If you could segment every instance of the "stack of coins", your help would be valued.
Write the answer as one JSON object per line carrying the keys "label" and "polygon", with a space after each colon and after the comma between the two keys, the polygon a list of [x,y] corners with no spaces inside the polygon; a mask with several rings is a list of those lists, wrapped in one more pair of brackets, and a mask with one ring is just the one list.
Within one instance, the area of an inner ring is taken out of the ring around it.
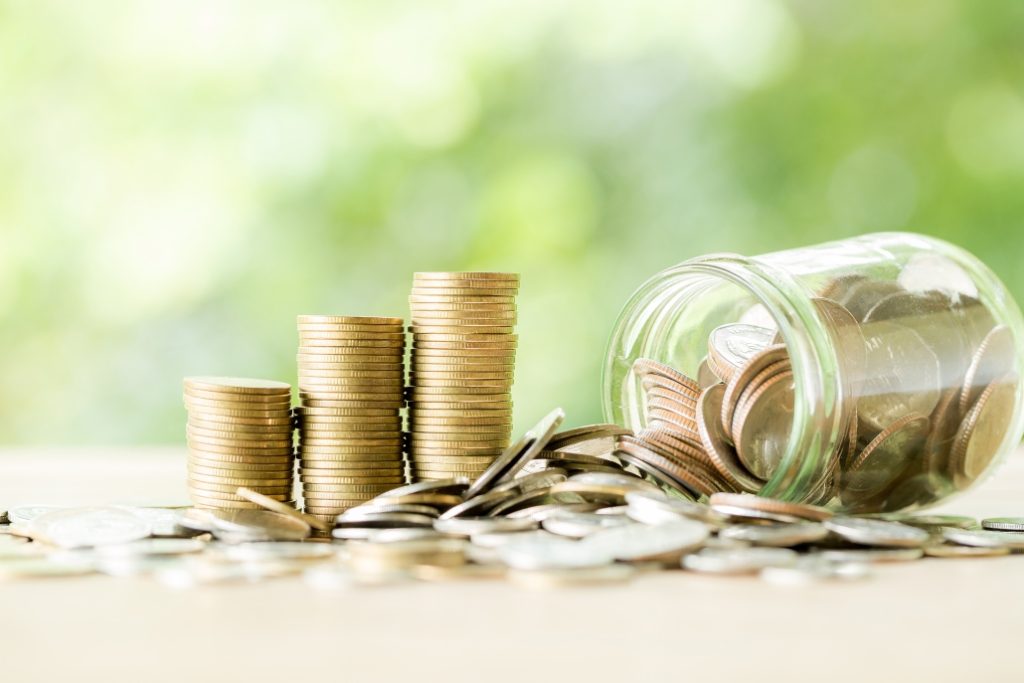
{"label": "stack of coins", "polygon": [[400,412],[403,405],[405,332],[402,318],[305,315],[298,317],[299,338],[298,371],[301,406],[296,409],[299,428],[300,477],[306,512],[328,521],[347,509],[405,482],[402,449],[402,428]]}
{"label": "stack of coins", "polygon": [[184,379],[184,401],[188,411],[187,438],[189,452],[188,477],[190,496],[195,506],[210,508],[255,508],[260,507],[235,493],[243,485],[278,501],[292,502],[293,466],[291,387],[287,383],[254,379],[214,377],[192,377]]}
{"label": "stack of coins", "polygon": [[514,332],[519,275],[507,273],[468,272],[464,273],[416,273],[410,300],[413,340],[408,398],[409,404],[408,450],[414,479],[443,479],[460,476],[476,477],[509,445],[511,433],[511,394],[517,338]]}

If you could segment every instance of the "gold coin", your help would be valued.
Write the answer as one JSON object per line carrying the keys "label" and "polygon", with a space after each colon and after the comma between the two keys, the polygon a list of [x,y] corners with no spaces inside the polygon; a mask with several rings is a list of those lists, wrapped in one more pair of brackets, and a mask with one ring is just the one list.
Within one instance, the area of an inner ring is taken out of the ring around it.
{"label": "gold coin", "polygon": [[413,355],[423,349],[463,353],[471,351],[495,351],[514,352],[517,346],[516,342],[453,341],[421,341],[417,339],[413,343]]}
{"label": "gold coin", "polygon": [[231,377],[185,377],[184,382],[185,390],[192,389],[217,393],[225,393],[249,395],[276,395],[290,392],[290,385],[284,382],[260,379]]}
{"label": "gold coin", "polygon": [[307,353],[311,350],[322,349],[331,349],[330,353],[334,355],[350,354],[357,355],[382,355],[393,354],[397,356],[401,354],[405,345],[405,340],[383,341],[367,340],[330,339],[300,338],[299,353]]}
{"label": "gold coin", "polygon": [[398,436],[391,438],[371,438],[367,439],[355,438],[336,439],[322,438],[316,436],[312,434],[306,434],[303,440],[303,446],[307,448],[316,447],[326,448],[331,447],[364,448],[373,448],[377,447],[381,448],[390,447],[399,448],[402,444],[402,439]]}
{"label": "gold coin", "polygon": [[496,402],[491,401],[469,402],[461,402],[430,400],[426,401],[409,401],[410,411],[422,410],[434,412],[481,412],[492,410],[499,412],[511,412],[512,404],[511,400]]}
{"label": "gold coin", "polygon": [[410,449],[411,459],[416,460],[429,459],[433,457],[441,459],[458,459],[468,457],[477,457],[481,458],[490,457],[494,457],[501,454],[505,449],[501,447],[459,448],[450,447],[444,448],[435,448],[421,445]]}
{"label": "gold coin", "polygon": [[242,478],[250,476],[259,477],[265,475],[279,477],[290,475],[292,471],[292,464],[282,465],[273,464],[263,465],[241,464],[237,467],[224,466],[211,467],[203,461],[195,461],[188,459],[188,472],[209,476],[224,477],[235,477]]}
{"label": "gold coin", "polygon": [[402,367],[397,367],[392,369],[372,370],[337,369],[328,367],[324,368],[314,368],[306,367],[299,365],[299,377],[313,377],[347,379],[381,380],[401,380],[404,375]]}
{"label": "gold coin", "polygon": [[[416,375],[416,381],[411,382],[410,392],[420,394],[435,394],[484,393],[507,394],[511,390],[512,378],[496,379],[464,378],[438,379]],[[481,391],[486,389],[492,389],[492,392]],[[448,388],[452,391],[443,391]]]}
{"label": "gold coin", "polygon": [[293,416],[262,418],[237,417],[196,411],[189,414],[188,423],[200,426],[208,426],[212,428],[220,428],[219,425],[242,431],[250,428],[255,431],[288,429],[294,422]]}
{"label": "gold coin", "polygon": [[262,423],[267,420],[271,420],[270,424],[284,424],[292,419],[291,409],[281,410],[237,410],[229,408],[212,408],[208,406],[190,406],[186,403],[186,409],[190,418],[194,416],[211,421],[244,421],[255,424]]}
{"label": "gold coin", "polygon": [[484,467],[474,469],[468,468],[461,468],[452,470],[448,469],[415,469],[413,475],[414,481],[431,480],[443,480],[451,478],[454,476],[462,476],[473,479],[477,478],[487,469]]}
{"label": "gold coin", "polygon": [[231,394],[203,391],[196,389],[187,389],[183,395],[183,400],[188,404],[202,405],[207,404],[213,407],[223,407],[241,410],[255,410],[286,409],[290,407],[291,397],[290,393],[271,396],[264,396],[252,394]]}
{"label": "gold coin", "polygon": [[511,421],[512,417],[512,413],[511,409],[505,410],[467,410],[435,409],[423,408],[410,415],[410,421],[426,419],[447,420],[452,419],[456,420],[489,419],[499,420],[504,419]]}
{"label": "gold coin", "polygon": [[326,340],[342,342],[353,342],[349,345],[358,346],[365,345],[364,342],[383,342],[388,343],[399,342],[404,343],[406,335],[404,330],[393,332],[356,332],[332,330],[300,330],[298,334],[300,341],[313,340]]}
{"label": "gold coin", "polygon": [[459,304],[515,304],[517,297],[498,294],[490,295],[456,295],[434,294],[412,294],[408,297],[410,308],[420,304],[446,303]]}
{"label": "gold coin", "polygon": [[491,370],[506,371],[513,371],[515,364],[515,356],[480,357],[452,355],[440,356],[428,356],[418,353],[410,364],[410,369],[414,371],[456,371],[475,372]]}
{"label": "gold coin", "polygon": [[518,293],[518,288],[480,288],[472,286],[458,286],[454,283],[450,286],[424,287],[415,286],[409,298],[416,297],[461,297],[478,298],[493,297],[497,299],[515,298]]}
{"label": "gold coin", "polygon": [[488,425],[483,427],[463,425],[456,426],[450,425],[426,425],[416,424],[409,427],[409,433],[413,439],[445,438],[456,441],[462,441],[476,439],[508,439],[511,431],[511,424]]}
{"label": "gold coin", "polygon": [[266,484],[256,480],[242,480],[237,482],[222,484],[201,480],[190,477],[187,481],[189,487],[206,495],[213,494],[228,494],[235,495],[239,486],[256,487],[266,495],[290,496],[294,485],[290,480],[286,483],[276,484]]}
{"label": "gold coin", "polygon": [[514,361],[516,354],[515,346],[504,348],[486,348],[470,347],[458,349],[419,347],[414,342],[411,352],[412,362],[428,359],[440,359],[435,362],[456,363],[493,362],[491,360]]}
{"label": "gold coin", "polygon": [[390,419],[399,415],[398,410],[394,409],[317,407],[304,405],[296,408],[297,415],[302,419],[313,417],[328,419],[333,418],[352,418],[372,420],[376,418],[385,418]]}
{"label": "gold coin", "polygon": [[453,324],[439,324],[435,321],[430,324],[417,324],[409,327],[408,331],[413,334],[414,340],[425,334],[436,334],[457,335],[474,334],[507,337],[515,334],[515,327],[501,322],[472,324],[461,323]]}
{"label": "gold coin", "polygon": [[[333,492],[317,491],[318,497],[329,497],[332,495],[336,495],[340,496],[345,493],[366,493],[375,495],[389,491],[397,485],[400,485],[405,482],[399,481],[395,483],[388,482],[374,483],[338,483]],[[304,483],[328,484],[332,483],[331,478],[324,478],[326,481],[319,481],[320,477],[313,477],[308,480],[304,480]]]}
{"label": "gold coin", "polygon": [[[505,333],[495,334],[489,334],[475,331],[473,326],[459,326],[459,331],[455,333],[438,333],[429,327],[423,332],[418,331],[413,334],[414,345],[420,342],[431,342],[486,343],[510,345],[518,343],[518,335]],[[494,325],[484,325],[489,328]]]}
{"label": "gold coin", "polygon": [[395,387],[402,387],[403,379],[399,376],[388,378],[340,377],[332,375],[320,376],[312,376],[301,372],[299,379],[300,391],[310,387],[318,388],[323,387],[353,387],[358,391],[376,393],[364,387],[379,387],[381,394],[393,391]]}
{"label": "gold coin", "polygon": [[342,408],[373,408],[380,409],[387,408],[398,409],[402,407],[403,403],[401,398],[387,396],[370,392],[332,391],[321,390],[311,391],[303,390],[300,394],[303,405],[311,407]]}
{"label": "gold coin", "polygon": [[201,509],[260,509],[257,504],[246,501],[234,501],[208,500],[193,495],[189,495],[194,507]]}
{"label": "gold coin", "polygon": [[442,457],[421,456],[414,459],[411,464],[414,468],[419,469],[425,468],[431,470],[439,470],[449,468],[477,468],[486,467],[493,463],[495,457],[466,456]]}
{"label": "gold coin", "polygon": [[204,482],[212,484],[242,486],[240,485],[270,486],[289,486],[293,479],[291,469],[275,472],[262,471],[253,473],[249,472],[242,474],[209,474],[201,472],[190,466],[188,470],[189,480],[200,483]]}
{"label": "gold coin", "polygon": [[404,463],[397,461],[387,463],[383,462],[375,463],[325,463],[329,464],[340,464],[351,465],[344,467],[329,467],[323,466],[319,463],[306,463],[300,469],[299,474],[318,476],[337,476],[346,477],[371,476],[375,477],[400,475],[404,470]]}
{"label": "gold coin", "polygon": [[189,442],[188,446],[192,451],[205,457],[215,457],[219,455],[234,456],[245,456],[269,458],[286,458],[291,456],[292,447],[270,448],[253,448]]}
{"label": "gold coin", "polygon": [[478,380],[483,381],[501,381],[506,384],[514,380],[514,370],[485,370],[481,371],[437,370],[413,370],[410,374],[410,380],[443,381],[457,381],[470,382]]}
{"label": "gold coin", "polygon": [[190,461],[207,464],[209,466],[220,466],[213,463],[256,464],[277,464],[284,465],[293,461],[294,457],[290,449],[284,454],[265,455],[263,451],[258,451],[259,455],[210,452],[194,448],[188,448]]}
{"label": "gold coin", "polygon": [[508,272],[484,271],[422,271],[414,273],[414,281],[428,280],[432,281],[437,280],[461,280],[465,279],[474,280],[485,280],[499,282],[513,282],[518,283],[520,279],[520,274]]}
{"label": "gold coin", "polygon": [[210,420],[201,414],[194,414],[189,416],[187,423],[190,427],[206,431],[232,434],[253,435],[277,435],[290,434],[293,424],[293,420],[289,419],[272,424],[231,421],[224,421]]}
{"label": "gold coin", "polygon": [[186,425],[186,433],[194,433],[199,436],[222,439],[227,441],[246,440],[290,440],[293,429],[293,424],[277,425],[271,427],[247,425],[235,425],[228,423],[206,423],[200,424],[196,419],[189,419]]}
{"label": "gold coin", "polygon": [[[234,493],[230,493],[210,490],[193,486],[189,487],[190,498],[195,501],[198,500],[212,504],[221,504],[225,502],[249,502]],[[288,493],[264,493],[269,497],[282,501],[289,500],[291,496],[290,492]]]}
{"label": "gold coin", "polygon": [[352,316],[310,315],[299,315],[297,318],[297,324],[302,325],[309,324],[332,325],[340,324],[348,325],[391,326],[404,324],[404,319],[396,317]]}
{"label": "gold coin", "polygon": [[396,486],[404,483],[402,475],[386,474],[375,476],[373,474],[352,476],[343,476],[336,473],[322,474],[308,472],[300,474],[304,491],[335,491],[342,487],[355,486],[380,486],[387,485]]}
{"label": "gold coin", "polygon": [[384,433],[397,431],[401,431],[402,423],[400,419],[394,419],[388,422],[374,421],[375,422],[347,421],[340,421],[318,420],[311,418],[299,421],[300,430],[317,433],[326,432],[349,433],[378,432]]}
{"label": "gold coin", "polygon": [[1010,374],[991,382],[982,392],[968,412],[955,435],[950,455],[950,465],[954,479],[958,486],[963,487],[979,478],[989,466],[1007,435],[1007,430],[1013,418],[1016,406],[1017,384],[1015,377]]}
{"label": "gold coin", "polygon": [[486,301],[476,302],[458,302],[443,300],[424,301],[410,297],[410,308],[414,311],[516,311],[516,304],[512,302],[503,303]]}
{"label": "gold coin", "polygon": [[276,500],[246,487],[240,487],[236,494],[271,511],[301,520],[313,528],[323,531],[329,531],[332,525],[314,516],[305,514],[297,510],[292,506]]}
{"label": "gold coin", "polygon": [[329,446],[302,444],[300,448],[300,458],[304,461],[314,457],[325,459],[329,457],[334,457],[338,459],[348,460],[357,456],[361,458],[369,459],[374,456],[378,456],[383,459],[399,457],[401,452],[400,447],[390,446],[373,447],[359,446]]}
{"label": "gold coin", "polygon": [[336,516],[350,508],[365,502],[365,498],[351,501],[330,501],[340,503],[334,506],[307,506],[303,508],[307,514],[316,515],[328,520],[332,523]]}
{"label": "gold coin", "polygon": [[249,439],[242,439],[233,434],[226,437],[201,432],[194,428],[186,428],[187,443],[199,446],[220,446],[232,448],[259,449],[288,449],[292,443],[291,433],[286,438],[274,439],[259,438]]}
{"label": "gold coin", "polygon": [[317,323],[298,323],[296,328],[300,331],[336,331],[349,332],[372,333],[392,333],[401,331],[405,321],[401,324],[379,325],[349,324],[339,323],[335,324]]}
{"label": "gold coin", "polygon": [[321,353],[311,353],[308,348],[305,353],[301,351],[294,356],[300,366],[304,364],[327,365],[339,368],[349,368],[356,370],[363,368],[368,368],[372,370],[379,368],[389,369],[400,365],[404,356],[404,350],[400,353],[335,353],[329,348],[321,346],[317,349],[325,352]]}

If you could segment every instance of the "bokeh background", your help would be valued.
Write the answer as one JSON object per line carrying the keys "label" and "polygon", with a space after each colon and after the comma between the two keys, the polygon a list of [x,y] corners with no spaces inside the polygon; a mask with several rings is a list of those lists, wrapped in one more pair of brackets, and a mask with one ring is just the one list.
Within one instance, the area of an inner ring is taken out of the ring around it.
{"label": "bokeh background", "polygon": [[607,2],[602,0],[264,1],[143,0],[130,2],[0,1],[0,442],[29,444],[175,443],[182,440],[181,376],[188,374],[237,374],[293,380],[297,313],[407,315],[406,299],[414,270],[498,269],[522,272],[516,412],[519,429],[560,403],[574,425],[600,419],[600,366],[611,325],[632,290],[657,270],[703,252],[730,251],[754,254],[878,230],[910,229],[950,239],[980,255],[1024,300],[1024,93],[1024,2],[748,0]]}

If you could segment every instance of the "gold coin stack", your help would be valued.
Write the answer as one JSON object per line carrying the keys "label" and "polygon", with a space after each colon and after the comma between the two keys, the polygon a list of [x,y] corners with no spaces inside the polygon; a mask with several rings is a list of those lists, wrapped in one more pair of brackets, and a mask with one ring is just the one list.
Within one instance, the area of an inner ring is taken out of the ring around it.
{"label": "gold coin stack", "polygon": [[300,342],[297,360],[301,404],[298,408],[300,474],[305,511],[327,522],[346,510],[405,482],[402,448],[402,427],[400,411],[403,405],[405,332],[402,318],[306,315],[297,317]]}
{"label": "gold coin stack", "polygon": [[416,273],[410,300],[413,340],[410,378],[408,391],[409,417],[407,445],[415,480],[444,479],[459,476],[477,477],[510,443],[512,417],[511,393],[517,338],[514,332],[519,275],[510,273],[467,272],[463,273]]}
{"label": "gold coin stack", "polygon": [[291,408],[291,387],[287,383],[257,379],[214,377],[191,377],[184,380],[184,401],[187,409],[188,477],[190,496],[195,506],[210,508],[255,508],[259,506],[237,495],[238,487],[246,487],[279,501],[293,502],[293,457],[292,434],[294,423]]}

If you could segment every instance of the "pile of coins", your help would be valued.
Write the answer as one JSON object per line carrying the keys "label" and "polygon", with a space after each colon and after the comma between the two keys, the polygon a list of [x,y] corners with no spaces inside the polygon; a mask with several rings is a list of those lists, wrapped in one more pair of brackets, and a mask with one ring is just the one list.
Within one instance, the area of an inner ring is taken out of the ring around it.
{"label": "pile of coins", "polygon": [[244,378],[192,377],[184,379],[184,401],[187,409],[188,483],[191,500],[199,508],[254,508],[258,505],[237,495],[238,486],[245,486],[278,501],[292,501],[293,467],[291,388],[288,383]]}
{"label": "pile of coins", "polygon": [[298,376],[301,406],[296,409],[299,431],[300,478],[305,511],[327,521],[339,513],[405,482],[402,448],[402,427],[400,411],[403,406],[405,332],[402,318],[356,317],[304,315],[298,317]]}
{"label": "pile of coins", "polygon": [[[847,511],[894,511],[927,504],[973,482],[985,470],[997,452],[1012,418],[1019,381],[1013,371],[1015,352],[1012,334],[1006,326],[996,325],[986,307],[968,297],[952,298],[940,290],[909,291],[896,282],[870,280],[857,276],[830,282],[823,292],[837,298],[817,297],[812,300],[836,351],[842,390],[839,400],[839,435],[805,500],[824,505],[836,500]],[[758,492],[783,465],[794,420],[795,383],[788,350],[776,328],[733,322],[712,330],[706,355],[694,379],[651,359],[637,359],[632,369],[645,391],[646,428],[624,441],[622,449],[631,458],[662,471],[696,495],[735,491]]]}
{"label": "pile of coins", "polygon": [[[477,477],[418,482],[392,489],[345,511],[327,524],[259,492],[240,487],[237,494],[267,510],[28,506],[8,511],[9,525],[0,526],[0,579],[103,573],[114,576],[150,576],[175,588],[302,575],[315,590],[412,581],[503,579],[530,588],[623,582],[658,569],[727,576],[750,575],[785,584],[861,579],[870,574],[870,564],[932,557],[981,558],[1024,552],[1024,518],[991,518],[979,523],[971,517],[896,513],[844,517],[827,508],[741,493],[714,493],[699,502],[686,499],[693,491],[626,451],[632,435],[616,425],[592,425],[559,432],[563,411],[555,410],[513,443]],[[332,529],[332,539],[308,540],[313,529]]]}
{"label": "pile of coins", "polygon": [[415,273],[410,303],[413,341],[408,393],[409,415],[407,442],[413,478],[417,480],[443,479],[455,476],[477,477],[509,445],[512,419],[511,393],[517,338],[514,332],[519,275],[504,273],[467,272],[463,273]]}

